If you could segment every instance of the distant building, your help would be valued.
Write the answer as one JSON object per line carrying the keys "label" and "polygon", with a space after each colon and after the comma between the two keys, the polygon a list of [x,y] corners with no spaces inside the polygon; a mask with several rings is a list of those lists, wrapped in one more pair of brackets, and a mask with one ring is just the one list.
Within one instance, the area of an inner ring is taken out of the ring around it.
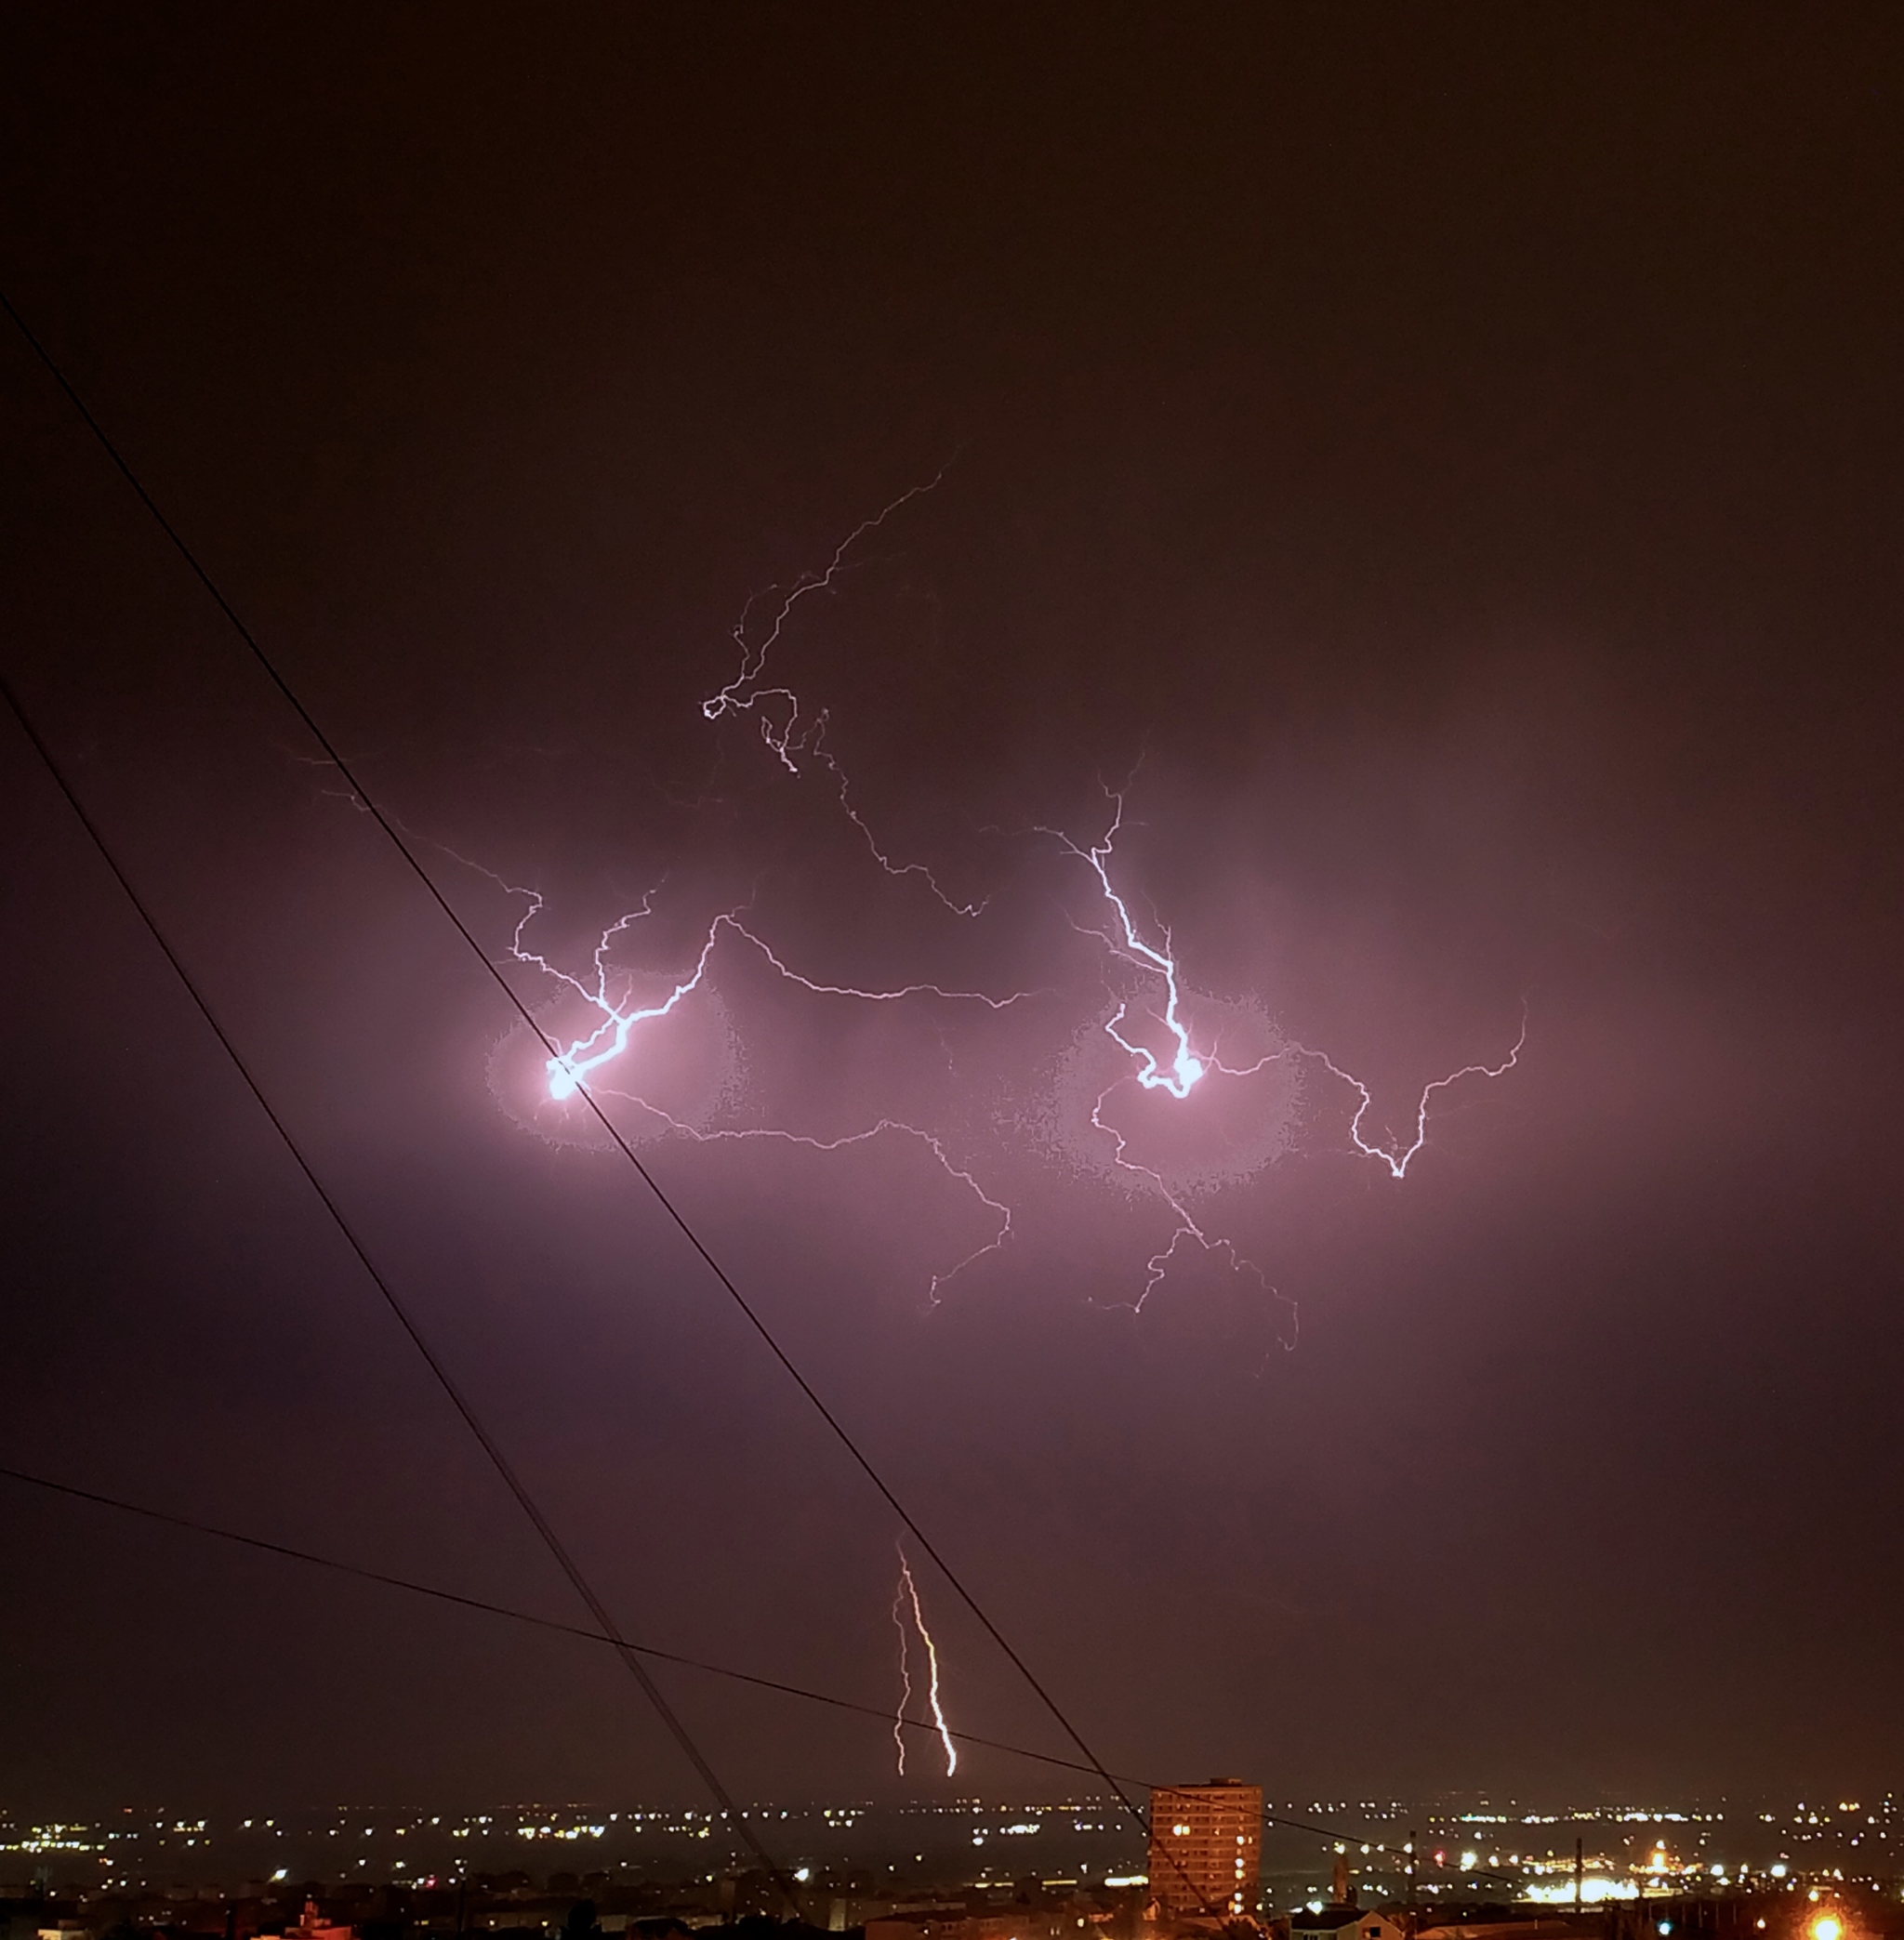
{"label": "distant building", "polygon": [[1403,1929],[1381,1913],[1358,1907],[1353,1900],[1324,1906],[1320,1909],[1302,1908],[1289,1916],[1289,1940],[1403,1940]]}
{"label": "distant building", "polygon": [[1604,1918],[1593,1910],[1579,1922],[1562,1916],[1551,1915],[1515,1919],[1511,1911],[1502,1917],[1470,1919],[1438,1923],[1419,1929],[1419,1940],[1580,1940],[1587,1933],[1599,1934],[1605,1931]]}
{"label": "distant building", "polygon": [[355,1928],[347,1924],[337,1924],[327,1921],[314,1900],[306,1899],[298,1923],[285,1930],[284,1940],[355,1940]]}
{"label": "distant building", "polygon": [[1084,1940],[1096,1933],[1107,1918],[1104,1910],[1074,1896],[1039,1906],[1018,1904],[982,1910],[904,1911],[868,1918],[865,1923],[866,1940]]}
{"label": "distant building", "polygon": [[1218,1778],[1204,1785],[1153,1788],[1148,1875],[1151,1898],[1161,1919],[1240,1915],[1252,1912],[1257,1903],[1263,1820],[1263,1789],[1238,1779]]}

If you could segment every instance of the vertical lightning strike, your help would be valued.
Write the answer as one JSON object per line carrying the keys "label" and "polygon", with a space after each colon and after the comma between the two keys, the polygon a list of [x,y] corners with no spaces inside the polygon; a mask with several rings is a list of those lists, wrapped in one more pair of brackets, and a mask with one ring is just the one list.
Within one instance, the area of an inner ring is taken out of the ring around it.
{"label": "vertical lightning strike", "polygon": [[943,1709],[940,1691],[940,1669],[936,1644],[926,1625],[918,1588],[902,1546],[898,1548],[900,1577],[892,1606],[892,1618],[900,1633],[900,1666],[904,1689],[893,1729],[900,1775],[906,1773],[904,1729],[907,1722],[906,1711],[914,1691],[908,1662],[907,1616],[925,1648],[927,1663],[927,1689],[930,1709],[945,1752],[947,1776],[956,1775],[958,1764],[957,1748]]}
{"label": "vertical lightning strike", "polygon": [[901,1554],[902,1575],[894,1594],[891,1609],[892,1619],[898,1635],[898,1657],[902,1691],[892,1727],[898,1775],[905,1776],[906,1772],[906,1722],[913,1698],[909,1649],[910,1639],[906,1609],[906,1590],[909,1577],[902,1550]]}
{"label": "vertical lightning strike", "polygon": [[1169,1270],[1181,1244],[1191,1239],[1207,1253],[1223,1256],[1233,1271],[1251,1274],[1265,1291],[1274,1292],[1259,1266],[1239,1254],[1230,1240],[1212,1237],[1158,1170],[1128,1158],[1126,1136],[1102,1116],[1107,1100],[1119,1085],[1133,1080],[1145,1090],[1161,1090],[1181,1102],[1212,1071],[1223,1068],[1193,1049],[1189,1028],[1182,1014],[1183,995],[1170,931],[1165,930],[1160,949],[1141,936],[1127,904],[1111,880],[1110,867],[1124,812],[1124,796],[1114,791],[1112,822],[1100,841],[1084,849],[1059,829],[1040,828],[1091,870],[1115,918],[1117,934],[1091,930],[1114,955],[1160,978],[1164,999],[1159,1017],[1175,1046],[1167,1067],[1150,1049],[1128,1039],[1121,1028],[1130,1013],[1130,1000],[1122,999],[1103,1028],[1120,1050],[1133,1061],[1133,1068],[1100,1092],[1092,1106],[1090,1123],[1111,1142],[1113,1165],[1146,1181],[1174,1215],[1176,1223],[1165,1246],[1146,1261],[1146,1279],[1131,1308],[1139,1313]]}

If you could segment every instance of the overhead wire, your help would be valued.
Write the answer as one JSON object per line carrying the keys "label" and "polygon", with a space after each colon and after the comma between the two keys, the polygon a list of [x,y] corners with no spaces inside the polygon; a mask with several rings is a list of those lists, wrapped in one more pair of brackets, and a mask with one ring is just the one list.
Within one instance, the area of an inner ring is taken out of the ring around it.
{"label": "overhead wire", "polygon": [[[298,1168],[365,1271],[602,1629],[590,1630],[336,1561],[5,1467],[0,1472],[12,1479],[436,1598],[488,1611],[615,1645],[726,1815],[797,1910],[801,1903],[796,1886],[751,1832],[724,1786],[639,1660],[648,1656],[887,1719],[889,1713],[770,1680],[633,1644],[621,1632],[528,1490],[382,1274],[285,1125],[91,817],[2,671],[0,694],[83,828]],[[1097,1767],[953,1731],[953,1736],[1096,1776]],[[940,1721],[923,1728],[950,1729]]]}
{"label": "overhead wire", "polygon": [[[601,1127],[769,1352],[939,1573],[1127,1813],[1147,1833],[1147,1821],[1141,1808],[1129,1798],[1062,1707],[912,1516],[859,1444],[810,1381],[585,1084],[577,1090]],[[195,576],[270,680],[458,936],[483,966],[512,1009],[553,1059],[561,1054],[526,1003],[470,930],[406,841],[161,508],[61,368],[3,289],[0,306],[191,572]]]}
{"label": "overhead wire", "polygon": [[[1,1479],[377,1585],[593,1643],[604,1644],[660,1662],[892,1724],[896,1714],[885,1708],[639,1643],[586,1627],[396,1575],[0,1463]],[[896,1715],[899,1723],[936,1738],[943,1730],[961,1744],[996,1751],[1084,1776],[1095,1776],[1094,1768],[1082,1762],[948,1726],[937,1719],[906,1715],[902,1709]],[[1265,1810],[1260,1815],[1265,1826],[1311,1835],[1335,1844],[1357,1843],[1412,1865],[1421,1855],[1336,1828]],[[1119,1780],[1168,1798],[1183,1789],[1120,1774]],[[1512,1883],[1514,1876],[1481,1867],[1441,1867],[1461,1877],[1488,1878]]]}
{"label": "overhead wire", "polygon": [[[358,1234],[323,1181],[126,873],[5,675],[0,672],[0,694],[90,840],[306,1181],[432,1375],[607,1640],[618,1643],[621,1658],[654,1711],[724,1813],[736,1812],[726,1787],[640,1657],[623,1640],[612,1615],[411,1313],[370,1256]],[[741,1831],[765,1869],[797,1909],[801,1903],[796,1886],[748,1828]]]}

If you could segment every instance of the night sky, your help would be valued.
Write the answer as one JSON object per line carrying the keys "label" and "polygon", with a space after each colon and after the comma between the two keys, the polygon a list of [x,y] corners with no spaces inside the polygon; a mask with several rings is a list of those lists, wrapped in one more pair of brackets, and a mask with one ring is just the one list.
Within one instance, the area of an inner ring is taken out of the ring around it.
{"label": "night sky", "polygon": [[[800,988],[723,929],[700,987],[600,1074],[680,1121],[603,1094],[644,1162],[1104,1760],[1141,1777],[1245,1773],[1281,1797],[1469,1787],[1580,1799],[1895,1783],[1899,1685],[1898,762],[1904,24],[1892,7],[11,7],[0,31],[0,283],[496,962],[538,891],[526,944],[576,974],[609,924],[612,991],[663,996],[728,911],[811,983],[1025,996],[865,1002]],[[897,1698],[894,1521],[599,1130],[544,1097],[537,1048],[9,327],[3,325],[5,671],[287,1122],[632,1636],[880,1706]],[[9,721],[0,738],[7,1093],[2,1463],[567,1620],[580,1611]],[[0,1805],[20,1810],[698,1797],[694,1778],[606,1652],[0,1483]],[[671,1673],[666,1686],[737,1797],[1049,1795],[1062,1782],[996,1752],[899,1784],[882,1727]],[[1193,1038],[1263,1074],[1144,1095],[1104,1024],[1159,1046],[1157,980],[1112,952],[1086,849],[1108,829],[1125,801],[1111,873],[1143,937],[1174,952]],[[1053,1752],[1062,1736],[925,1566],[954,1723]],[[754,715],[705,716],[784,598],[865,522],[934,479],[857,540],[782,628],[770,666],[837,759],[776,760]],[[1354,1093],[1300,1043],[1367,1085],[1370,1141],[1404,1131],[1429,1080],[1507,1055],[1526,1023],[1517,1068],[1442,1093],[1404,1181],[1350,1142]],[[1174,1215],[1089,1121],[1104,1113],[1225,1251],[1187,1243],[1135,1313]],[[508,978],[552,1033],[590,1027],[573,991],[519,963]]]}

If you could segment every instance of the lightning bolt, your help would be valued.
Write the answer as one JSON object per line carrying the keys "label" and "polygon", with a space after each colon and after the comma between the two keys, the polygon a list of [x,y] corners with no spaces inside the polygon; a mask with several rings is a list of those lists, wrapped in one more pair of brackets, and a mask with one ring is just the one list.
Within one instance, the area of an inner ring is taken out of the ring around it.
{"label": "lightning bolt", "polygon": [[1369,1144],[1361,1135],[1361,1126],[1372,1102],[1368,1088],[1360,1080],[1335,1064],[1326,1054],[1293,1045],[1290,1049],[1317,1062],[1356,1092],[1359,1102],[1349,1128],[1351,1140],[1359,1152],[1384,1164],[1395,1181],[1405,1179],[1409,1164],[1426,1143],[1430,1099],[1465,1077],[1476,1076],[1496,1080],[1515,1068],[1527,1036],[1528,1018],[1524,1006],[1519,1034],[1503,1061],[1494,1066],[1482,1062],[1471,1063],[1425,1085],[1417,1102],[1413,1141],[1404,1150],[1394,1137],[1388,1145]]}
{"label": "lightning bolt", "polygon": [[716,945],[724,931],[738,936],[753,946],[786,981],[816,995],[848,997],[873,1003],[887,1003],[922,996],[980,1004],[1002,1011],[1036,993],[1017,991],[1000,998],[982,992],[953,990],[928,982],[884,989],[822,983],[793,970],[733,911],[713,917],[694,969],[660,1002],[647,1005],[611,1001],[607,994],[606,953],[615,937],[652,912],[649,900],[641,905],[619,917],[604,931],[593,954],[595,978],[592,986],[551,966],[541,955],[522,949],[519,942],[510,948],[514,958],[559,978],[601,1014],[595,1028],[547,1061],[549,1097],[559,1102],[571,1097],[592,1073],[625,1053],[635,1026],[668,1015],[701,984]]}
{"label": "lightning bolt", "polygon": [[1131,1307],[1138,1313],[1164,1277],[1183,1241],[1192,1241],[1206,1253],[1223,1256],[1233,1271],[1250,1274],[1266,1292],[1275,1293],[1258,1264],[1242,1257],[1230,1240],[1212,1236],[1157,1169],[1130,1160],[1126,1135],[1104,1120],[1104,1110],[1113,1091],[1132,1080],[1144,1090],[1161,1090],[1181,1102],[1217,1066],[1212,1058],[1197,1054],[1183,1014],[1183,994],[1170,933],[1165,929],[1160,948],[1140,934],[1126,900],[1111,881],[1110,867],[1124,815],[1124,795],[1112,791],[1113,816],[1104,837],[1087,849],[1058,829],[1040,828],[1090,869],[1115,920],[1115,931],[1091,930],[1116,957],[1159,980],[1164,1001],[1154,1014],[1168,1033],[1174,1048],[1167,1066],[1151,1049],[1126,1037],[1122,1028],[1130,1013],[1130,1000],[1121,998],[1103,1028],[1120,1051],[1132,1061],[1132,1068],[1099,1093],[1091,1110],[1091,1125],[1111,1142],[1113,1165],[1146,1181],[1177,1221],[1165,1246],[1147,1260],[1145,1281]]}
{"label": "lightning bolt", "polygon": [[880,1004],[922,997],[977,1004],[998,1012],[1046,992],[1013,992],[1001,996],[925,982],[878,989],[825,983],[796,970],[733,910],[713,917],[691,970],[678,978],[661,1001],[637,1004],[626,988],[620,996],[611,996],[611,982],[618,976],[611,959],[615,942],[654,913],[654,891],[606,926],[591,949],[588,974],[575,975],[527,943],[529,927],[547,906],[540,891],[516,883],[440,842],[432,844],[524,904],[507,947],[509,959],[554,980],[598,1015],[594,1027],[543,1062],[548,1098],[563,1104],[586,1087],[594,1096],[632,1104],[674,1135],[699,1145],[769,1142],[832,1155],[892,1136],[912,1141],[928,1151],[945,1176],[969,1194],[995,1221],[991,1237],[953,1264],[930,1275],[927,1299],[933,1305],[951,1280],[1006,1245],[1013,1231],[1012,1208],[985,1190],[972,1168],[957,1161],[938,1133],[885,1115],[859,1130],[828,1139],[775,1127],[703,1128],[689,1124],[647,1097],[604,1082],[597,1074],[627,1051],[637,1026],[668,1016],[705,983],[717,944],[728,935],[755,950],[783,980],[814,995]]}
{"label": "lightning bolt", "polygon": [[1133,1067],[1099,1094],[1091,1113],[1091,1126],[1111,1141],[1114,1165],[1148,1181],[1178,1221],[1166,1245],[1146,1262],[1147,1278],[1132,1308],[1140,1312],[1185,1239],[1227,1259],[1233,1270],[1250,1274],[1271,1292],[1259,1266],[1240,1256],[1228,1239],[1212,1238],[1159,1171],[1128,1158],[1128,1139],[1102,1116],[1106,1102],[1120,1084],[1133,1081],[1145,1090],[1161,1090],[1181,1102],[1208,1076],[1245,1079],[1292,1055],[1314,1060],[1355,1091],[1359,1101],[1348,1131],[1356,1151],[1383,1164],[1397,1182],[1427,1142],[1431,1100],[1469,1076],[1496,1079],[1515,1068],[1527,1038],[1527,1016],[1524,1006],[1519,1036],[1500,1063],[1473,1062],[1427,1084],[1417,1101],[1413,1142],[1370,1143],[1361,1130],[1373,1099],[1368,1086],[1324,1053],[1289,1043],[1246,1066],[1225,1066],[1214,1049],[1199,1053],[1183,1012],[1183,990],[1170,931],[1164,930],[1160,947],[1140,933],[1125,898],[1112,882],[1110,869],[1126,807],[1122,792],[1109,791],[1113,811],[1110,824],[1100,840],[1084,848],[1060,829],[1039,827],[1090,869],[1115,921],[1108,929],[1084,929],[1117,958],[1157,979],[1163,1002],[1150,1013],[1165,1028],[1174,1048],[1167,1064],[1151,1049],[1123,1035],[1131,1002],[1122,997],[1103,1028]]}
{"label": "lightning bolt", "polygon": [[906,1122],[883,1117],[866,1128],[829,1140],[774,1128],[734,1128],[705,1129],[688,1125],[651,1102],[633,1093],[601,1087],[597,1095],[620,1099],[660,1119],[669,1131],[698,1144],[755,1142],[777,1142],[827,1154],[838,1153],[890,1134],[911,1139],[925,1146],[948,1178],[964,1187],[998,1221],[994,1236],[950,1267],[930,1275],[928,1300],[936,1306],[941,1290],[959,1274],[1003,1247],[1012,1233],[1012,1209],[985,1192],[972,1170],[956,1163],[938,1136]]}
{"label": "lightning bolt", "polygon": [[[847,534],[823,569],[800,575],[787,589],[773,586],[753,597],[730,633],[741,658],[735,677],[702,703],[702,713],[709,722],[746,713],[756,718],[763,742],[790,775],[801,775],[803,761],[817,763],[831,776],[842,812],[857,830],[879,868],[894,879],[917,878],[949,912],[968,917],[981,914],[989,899],[965,904],[945,891],[927,864],[894,862],[852,800],[849,776],[825,742],[831,716],[826,708],[806,711],[795,689],[764,682],[768,663],[799,604],[813,595],[829,591],[848,566],[848,556],[865,536],[879,530],[906,504],[934,490],[945,476],[948,465],[928,481],[910,487]],[[754,628],[755,609],[770,609],[764,627]]]}
{"label": "lightning bolt", "polygon": [[1363,1120],[1372,1106],[1372,1096],[1367,1084],[1335,1063],[1328,1054],[1293,1042],[1250,1065],[1232,1069],[1212,1060],[1210,1068],[1226,1076],[1247,1077],[1289,1055],[1316,1061],[1356,1093],[1358,1103],[1348,1128],[1351,1142],[1359,1153],[1382,1164],[1395,1181],[1405,1179],[1409,1165],[1427,1142],[1430,1099],[1469,1076],[1498,1079],[1515,1068],[1528,1033],[1528,1013],[1524,1004],[1519,1033],[1503,1060],[1496,1065],[1474,1062],[1425,1084],[1416,1102],[1414,1138],[1405,1148],[1393,1134],[1387,1144],[1370,1143],[1361,1134]]}
{"label": "lightning bolt", "polygon": [[[1125,826],[1126,794],[1108,789],[1109,821],[1098,839],[1083,842],[1043,824],[1034,830],[1087,870],[1104,916],[1093,925],[1070,917],[1073,929],[1096,940],[1117,970],[1101,1028],[1125,1068],[1097,1092],[1088,1115],[1091,1132],[1107,1142],[1113,1169],[1132,1176],[1169,1210],[1172,1223],[1164,1244],[1150,1256],[1133,1310],[1139,1312],[1187,1245],[1197,1247],[1276,1294],[1263,1272],[1192,1208],[1192,1190],[1132,1154],[1129,1138],[1106,1115],[1112,1096],[1125,1085],[1185,1104],[1211,1081],[1241,1082],[1287,1058],[1316,1062],[1355,1094],[1348,1142],[1400,1182],[1427,1142],[1437,1096],[1467,1078],[1497,1079],[1516,1068],[1529,1028],[1525,1007],[1518,1037],[1501,1061],[1468,1063],[1425,1085],[1416,1101],[1412,1138],[1378,1140],[1365,1130],[1375,1103],[1370,1087],[1325,1052],[1287,1041],[1249,1064],[1225,1064],[1218,1043],[1198,1038],[1196,998],[1184,978],[1170,926],[1140,923],[1117,871],[1117,845]],[[952,1267],[931,1277],[932,1300],[954,1276],[1004,1246],[1012,1234],[1012,1214],[930,1128],[886,1116],[838,1137],[824,1138],[780,1127],[708,1128],[688,1123],[641,1092],[610,1085],[608,1068],[626,1057],[639,1031],[673,1014],[708,983],[719,950],[751,949],[784,981],[817,997],[879,1005],[906,1002],[975,1004],[998,1012],[1051,991],[982,992],[919,981],[888,988],[824,982],[797,969],[752,927],[744,907],[714,914],[688,967],[659,979],[640,977],[618,963],[619,946],[654,911],[659,886],[602,930],[580,972],[564,968],[529,940],[545,898],[446,850],[522,902],[508,948],[510,960],[553,981],[590,1013],[588,1028],[564,1041],[543,1063],[548,1100],[560,1106],[582,1092],[616,1100],[652,1116],[666,1132],[699,1143],[771,1141],[832,1154],[886,1138],[914,1141],[991,1218],[992,1235]],[[894,860],[856,807],[844,768],[826,745],[830,715],[776,679],[772,668],[801,604],[837,587],[864,541],[943,482],[944,471],[909,488],[848,532],[822,568],[752,596],[729,633],[740,657],[734,676],[700,704],[707,721],[747,716],[785,772],[797,778],[816,766],[830,778],[841,810],[882,873],[896,881],[917,878],[947,911],[971,918],[987,905],[949,895],[924,864]]]}
{"label": "lightning bolt", "polygon": [[[597,984],[592,992],[573,977],[562,978],[603,1015],[593,1031],[545,1061],[549,1098],[560,1102],[573,1096],[596,1069],[624,1054],[635,1025],[667,1016],[700,985],[720,933],[721,917],[711,925],[693,971],[659,1003],[624,1008],[607,1001],[603,958],[611,938],[649,911],[645,906],[618,919],[604,934],[595,952]],[[540,957],[524,953],[518,958],[546,970],[549,968]]]}
{"label": "lightning bolt", "polygon": [[894,1594],[891,1611],[892,1619],[898,1635],[899,1668],[902,1690],[892,1729],[898,1775],[905,1776],[906,1770],[906,1748],[905,1736],[905,1721],[912,1704],[913,1685],[910,1666],[910,1632],[906,1619],[906,1591],[910,1577],[902,1549],[900,1555],[902,1575]]}
{"label": "lightning bolt", "polygon": [[892,1608],[892,1620],[899,1633],[900,1668],[903,1691],[893,1727],[899,1775],[906,1775],[905,1725],[914,1689],[910,1668],[908,1617],[926,1652],[928,1703],[945,1752],[947,1776],[956,1775],[958,1764],[957,1749],[942,1704],[939,1658],[935,1643],[925,1623],[919,1593],[902,1546],[898,1548],[900,1576]]}
{"label": "lightning bolt", "polygon": [[1124,804],[1122,793],[1112,795],[1116,813],[1101,843],[1083,850],[1059,830],[1041,828],[1039,832],[1053,836],[1070,854],[1086,863],[1096,878],[1105,901],[1115,912],[1122,940],[1104,939],[1126,959],[1153,970],[1162,980],[1166,996],[1161,1019],[1176,1047],[1167,1071],[1152,1051],[1126,1040],[1119,1029],[1129,1013],[1129,1005],[1123,1002],[1104,1028],[1119,1049],[1137,1061],[1136,1081],[1146,1089],[1161,1089],[1182,1101],[1206,1075],[1207,1064],[1192,1050],[1188,1030],[1181,1016],[1182,994],[1169,930],[1165,931],[1161,950],[1141,938],[1124,900],[1111,883],[1108,867],[1122,822]]}
{"label": "lightning bolt", "polygon": [[1170,1265],[1183,1240],[1192,1240],[1206,1252],[1225,1257],[1234,1272],[1250,1274],[1266,1293],[1276,1293],[1256,1263],[1242,1257],[1228,1239],[1212,1238],[1191,1212],[1183,1196],[1171,1189],[1160,1171],[1132,1161],[1126,1156],[1128,1142],[1124,1134],[1103,1120],[1102,1110],[1116,1084],[1101,1092],[1092,1108],[1091,1123],[1112,1142],[1114,1165],[1147,1181],[1178,1221],[1166,1245],[1146,1261],[1146,1280],[1135,1301],[1130,1303],[1132,1312],[1141,1313],[1150,1295],[1168,1274]]}

